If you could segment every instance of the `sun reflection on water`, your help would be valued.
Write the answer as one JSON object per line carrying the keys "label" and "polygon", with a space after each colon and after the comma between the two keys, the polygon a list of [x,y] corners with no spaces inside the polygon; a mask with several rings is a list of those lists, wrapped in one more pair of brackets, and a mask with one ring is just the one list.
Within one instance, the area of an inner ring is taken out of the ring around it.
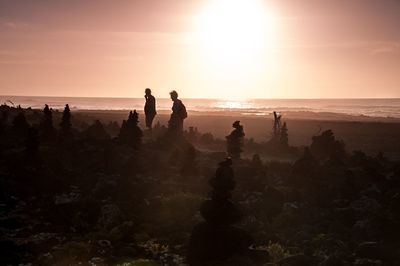
{"label": "sun reflection on water", "polygon": [[248,109],[254,107],[254,106],[251,102],[247,101],[229,100],[224,100],[219,102],[218,102],[216,107],[218,108],[225,109]]}

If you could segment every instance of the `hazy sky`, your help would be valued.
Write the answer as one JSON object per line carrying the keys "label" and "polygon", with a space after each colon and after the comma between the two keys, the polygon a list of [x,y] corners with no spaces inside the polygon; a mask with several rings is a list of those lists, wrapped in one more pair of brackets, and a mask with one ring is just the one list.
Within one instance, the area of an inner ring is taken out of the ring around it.
{"label": "hazy sky", "polygon": [[172,88],[178,90],[183,98],[283,98],[400,97],[400,0],[195,0],[38,0],[0,0],[0,95],[104,96],[117,97],[142,97],[145,88],[150,87],[158,97],[168,97],[168,93]]}

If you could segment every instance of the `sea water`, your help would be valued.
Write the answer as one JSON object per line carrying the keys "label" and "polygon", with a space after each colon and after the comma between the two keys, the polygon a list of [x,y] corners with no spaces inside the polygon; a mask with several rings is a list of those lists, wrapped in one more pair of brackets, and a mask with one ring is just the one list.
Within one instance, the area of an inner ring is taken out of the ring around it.
{"label": "sea water", "polygon": [[[247,114],[262,115],[270,114],[272,111],[277,110],[281,112],[291,111],[325,112],[360,116],[361,115],[372,117],[387,117],[400,118],[400,99],[395,98],[391,99],[258,99],[236,100],[208,99],[182,99],[188,110],[201,112],[236,111]],[[82,110],[143,110],[144,98],[114,98],[68,97],[17,96],[0,96],[0,103],[4,104],[17,106],[20,105],[25,108],[30,107],[36,109],[43,108],[44,104],[48,104],[52,109],[62,109],[67,102],[72,110]],[[157,110],[170,110],[171,106],[171,99],[162,98],[157,100]]]}

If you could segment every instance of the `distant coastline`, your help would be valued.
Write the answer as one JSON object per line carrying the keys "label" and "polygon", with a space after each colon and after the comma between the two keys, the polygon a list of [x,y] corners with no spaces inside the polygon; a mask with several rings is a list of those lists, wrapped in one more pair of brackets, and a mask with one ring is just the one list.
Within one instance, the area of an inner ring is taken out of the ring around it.
{"label": "distant coastline", "polygon": [[[269,116],[273,110],[283,112],[287,118],[309,119],[371,121],[400,122],[400,98],[362,98],[358,99],[250,99],[241,101],[233,100],[209,99],[183,99],[188,110],[193,114],[225,115],[242,116]],[[140,111],[143,109],[144,99],[140,98],[117,98],[95,97],[64,97],[42,96],[6,96],[0,96],[0,103],[17,106],[20,105],[24,108],[42,109],[45,103],[55,110],[61,110],[67,102],[70,105],[71,109],[77,111],[123,111],[136,109]],[[163,97],[156,100],[158,109],[162,113],[168,113],[171,107],[171,100]]]}

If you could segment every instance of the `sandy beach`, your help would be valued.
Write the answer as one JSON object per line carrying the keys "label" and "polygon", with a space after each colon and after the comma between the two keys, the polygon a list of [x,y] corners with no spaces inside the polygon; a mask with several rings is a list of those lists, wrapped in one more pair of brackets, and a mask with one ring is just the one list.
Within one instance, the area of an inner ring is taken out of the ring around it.
{"label": "sandy beach", "polygon": [[[398,153],[400,146],[400,119],[392,118],[381,118],[362,116],[355,116],[331,113],[295,112],[283,113],[283,121],[287,122],[289,133],[289,144],[295,146],[309,145],[311,142],[311,137],[318,134],[324,130],[332,129],[338,139],[342,139],[346,144],[347,151],[360,150],[373,155],[381,151],[388,157],[396,159],[400,159]],[[259,116],[251,114],[242,114],[238,111],[222,112],[195,112],[191,111],[189,116],[185,121],[185,128],[192,127],[196,127],[202,133],[211,132],[215,137],[223,139],[231,130],[231,124],[236,120],[240,120],[244,127],[247,139],[253,138],[256,142],[262,142],[267,141],[271,133],[273,120],[271,115],[263,116]],[[90,123],[95,119],[99,119],[105,123],[112,121],[116,121],[120,124],[127,116],[127,111],[81,110],[73,112],[73,116],[80,120]],[[169,118],[169,111],[162,111],[155,117],[154,124],[160,121],[161,125],[166,125]],[[143,112],[139,111],[140,126],[144,128],[144,119]]]}

